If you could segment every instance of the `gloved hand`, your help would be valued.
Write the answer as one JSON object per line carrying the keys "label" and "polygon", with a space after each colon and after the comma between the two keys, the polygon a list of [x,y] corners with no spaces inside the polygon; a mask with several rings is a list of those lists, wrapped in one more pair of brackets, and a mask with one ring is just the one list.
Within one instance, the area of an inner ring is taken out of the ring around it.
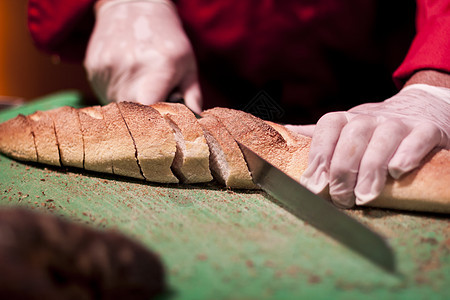
{"label": "gloved hand", "polygon": [[198,81],[195,57],[190,43],[183,29],[175,8],[171,1],[165,0],[104,0],[99,2],[96,8],[96,22],[93,34],[90,39],[84,64],[90,81],[93,88],[102,101],[133,101],[148,104],[166,100],[173,91],[177,90],[183,97],[187,106],[197,113],[201,113],[202,99]]}
{"label": "gloved hand", "polygon": [[[398,94],[383,102],[377,103],[369,103],[357,106],[346,112],[335,112],[324,115],[318,122],[314,130],[309,157],[309,165],[300,182],[314,192],[319,194],[329,183],[329,189],[332,200],[337,206],[348,208],[355,204],[359,205],[367,203],[376,198],[381,192],[385,184],[388,173],[396,179],[417,167],[423,158],[435,147],[450,149],[450,89],[421,84],[413,84],[402,89]],[[309,133],[311,128],[306,128],[290,126],[290,129],[302,133]]]}

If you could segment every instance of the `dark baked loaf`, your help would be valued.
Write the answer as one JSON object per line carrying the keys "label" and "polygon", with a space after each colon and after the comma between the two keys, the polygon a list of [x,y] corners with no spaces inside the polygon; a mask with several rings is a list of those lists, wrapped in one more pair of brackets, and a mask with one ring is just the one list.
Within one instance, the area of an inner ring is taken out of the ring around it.
{"label": "dark baked loaf", "polygon": [[0,217],[0,299],[150,299],[164,291],[165,287],[165,274],[163,266],[158,257],[147,249],[126,237],[114,231],[101,232],[48,215],[40,214],[21,209],[1,209]]}

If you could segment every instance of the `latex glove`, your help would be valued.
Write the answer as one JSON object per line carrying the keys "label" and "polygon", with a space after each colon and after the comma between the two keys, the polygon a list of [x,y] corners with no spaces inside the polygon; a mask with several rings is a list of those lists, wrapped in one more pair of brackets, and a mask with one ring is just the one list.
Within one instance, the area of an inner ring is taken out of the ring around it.
{"label": "latex glove", "polygon": [[133,101],[148,104],[166,100],[173,91],[177,90],[183,97],[187,106],[197,113],[201,112],[202,100],[197,75],[196,62],[192,48],[173,5],[170,1],[162,0],[104,0],[99,3],[96,10],[96,22],[93,34],[90,39],[84,64],[90,81],[93,88],[102,101]]}
{"label": "latex glove", "polygon": [[[324,115],[318,122],[314,130],[309,157],[309,164],[300,181],[313,192],[320,193],[328,184],[332,201],[338,206],[348,208],[355,204],[359,205],[367,203],[376,198],[381,192],[385,184],[388,174],[397,179],[418,166],[423,158],[435,147],[450,149],[450,89],[421,84],[414,84],[404,88],[398,94],[383,102],[377,103],[369,103],[357,106],[346,112],[335,112]],[[307,133],[310,128],[305,131],[303,127],[296,128],[291,125],[291,129],[301,133]]]}

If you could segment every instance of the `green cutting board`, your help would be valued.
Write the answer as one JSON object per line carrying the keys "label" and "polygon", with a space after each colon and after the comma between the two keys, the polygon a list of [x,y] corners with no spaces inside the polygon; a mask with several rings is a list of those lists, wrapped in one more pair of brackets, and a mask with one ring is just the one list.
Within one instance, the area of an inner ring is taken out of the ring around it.
{"label": "green cutting board", "polygon": [[[167,271],[171,291],[163,299],[450,299],[450,224],[448,216],[384,210],[367,208],[346,211],[347,213],[386,237],[396,253],[400,275],[388,274],[355,253],[336,242],[286,211],[262,192],[227,190],[214,183],[203,185],[160,185],[66,168],[50,168],[42,165],[21,163],[0,155],[0,202],[3,207],[20,206],[55,215],[96,228],[114,228],[139,241],[160,254]],[[37,109],[47,109],[63,105],[81,106],[83,101],[77,92],[64,92],[40,99],[27,106],[0,113],[0,120],[4,121],[20,113],[30,113]]]}

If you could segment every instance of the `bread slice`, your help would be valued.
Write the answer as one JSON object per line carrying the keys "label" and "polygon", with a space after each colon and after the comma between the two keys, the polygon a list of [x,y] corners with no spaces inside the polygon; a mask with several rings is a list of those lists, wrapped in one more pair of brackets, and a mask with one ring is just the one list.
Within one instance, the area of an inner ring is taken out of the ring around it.
{"label": "bread slice", "polygon": [[237,143],[224,126],[215,118],[211,116],[206,116],[198,120],[203,129],[210,151],[210,158],[209,165],[214,178],[220,183],[230,188],[245,189],[257,189],[258,187],[253,183],[252,178],[244,158]]}
{"label": "bread slice", "polygon": [[67,106],[65,106],[49,111],[50,118],[51,116],[55,127],[56,139],[59,147],[60,159],[62,165],[80,168],[83,168],[84,154],[84,144],[82,135],[80,122],[77,109]]}
{"label": "bread slice", "polygon": [[78,110],[82,134],[84,142],[84,168],[87,170],[106,173],[113,173],[111,157],[113,150],[108,140],[107,139],[106,124],[103,118],[102,110],[100,106],[93,106],[80,109]]}
{"label": "bread slice", "polygon": [[175,155],[176,145],[174,135],[171,128],[157,110],[149,106],[128,102],[119,102],[118,106],[136,147],[137,155],[137,161],[142,171],[144,178],[149,181],[164,183],[175,183],[179,182],[172,172],[171,167]]}
{"label": "bread slice", "polygon": [[140,179],[144,179],[139,166],[137,163],[137,156],[135,147],[132,139],[123,118],[117,105],[117,103],[111,103],[102,107],[102,110],[106,127],[106,139],[109,145],[109,148],[113,150],[110,157],[112,164],[114,174],[136,178]]}
{"label": "bread slice", "polygon": [[175,158],[172,165],[172,170],[183,183],[197,183],[208,182],[213,179],[209,166],[209,148],[203,133],[203,131],[194,114],[184,104],[170,103],[164,103],[160,102],[151,106],[160,112],[165,118],[174,131],[176,143],[177,144]]}
{"label": "bread slice", "polygon": [[224,108],[213,108],[202,113],[206,116],[210,115],[218,119],[227,129],[233,138],[246,146],[290,176],[297,180],[299,180],[307,165],[307,158],[309,139],[305,137],[294,143],[288,143],[278,131],[264,121],[250,114],[241,111]]}
{"label": "bread slice", "polygon": [[16,117],[0,124],[0,152],[1,152],[17,160],[37,162],[37,151],[35,145],[34,137],[30,123],[27,117],[21,114]]}
{"label": "bread slice", "polygon": [[48,112],[37,111],[27,117],[29,120],[34,135],[37,154],[37,162],[39,163],[52,165],[56,166],[60,166],[60,157],[58,145],[56,138],[55,129],[53,121]]}

